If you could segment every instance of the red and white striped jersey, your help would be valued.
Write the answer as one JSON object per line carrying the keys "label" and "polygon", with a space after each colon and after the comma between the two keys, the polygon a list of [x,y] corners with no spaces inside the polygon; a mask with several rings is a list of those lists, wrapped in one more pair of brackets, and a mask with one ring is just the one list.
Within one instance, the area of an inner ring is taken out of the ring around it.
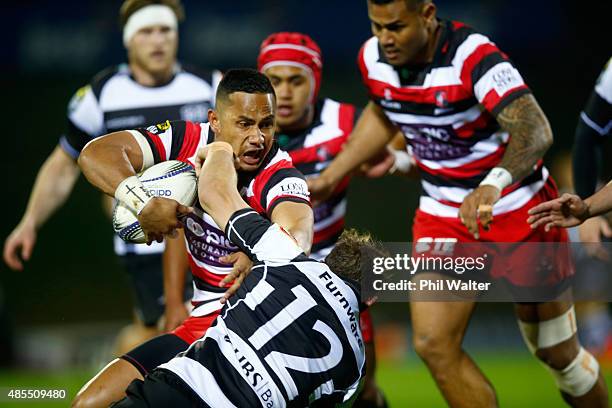
{"label": "red and white striped jersey", "polygon": [[[467,194],[480,183],[487,173],[501,161],[510,137],[497,123],[495,116],[511,102],[530,91],[518,71],[506,55],[484,35],[461,23],[441,20],[440,40],[432,63],[416,67],[395,67],[387,63],[376,37],[368,39],[359,52],[358,64],[371,99],[382,108],[390,121],[403,131],[409,149],[418,164],[422,178],[423,194],[420,201],[420,209],[432,215],[457,218],[458,208]],[[530,176],[504,189],[501,200],[494,206],[494,214],[504,213],[521,207],[542,187],[549,174],[540,162]]]}
{"label": "red and white striped jersey", "polygon": [[[307,128],[294,134],[280,133],[276,136],[280,146],[289,153],[296,168],[302,172],[307,178],[319,175],[339,153],[351,132],[358,114],[355,106],[325,98],[316,102],[313,121]],[[311,257],[318,260],[324,259],[334,246],[344,227],[346,210],[346,192],[349,181],[347,177],[338,187],[331,197],[313,208],[314,216],[314,236]]]}
{"label": "red and white striped jersey", "polygon": [[[184,230],[194,284],[193,304],[208,303],[193,310],[192,315],[204,315],[220,308],[219,298],[225,290],[217,285],[231,270],[231,265],[220,263],[219,258],[237,251],[237,247],[232,244],[210,216],[197,207],[195,211],[184,219]],[[256,172],[238,173],[239,184],[238,188],[246,202],[259,213],[269,218],[276,205],[285,201],[303,202],[309,205],[309,195],[305,178],[292,164],[290,156],[274,143],[271,149]],[[155,163],[168,160],[179,160],[194,165],[194,160],[198,149],[214,142],[214,135],[208,123],[198,123],[187,121],[168,122],[137,131],[146,137],[152,152]]]}

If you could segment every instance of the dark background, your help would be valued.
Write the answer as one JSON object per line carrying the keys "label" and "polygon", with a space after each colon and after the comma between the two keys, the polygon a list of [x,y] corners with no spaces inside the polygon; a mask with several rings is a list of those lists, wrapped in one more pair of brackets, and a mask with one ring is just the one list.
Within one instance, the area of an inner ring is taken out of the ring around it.
{"label": "dark background", "polygon": [[[120,1],[89,2],[81,1],[26,1],[2,6],[4,42],[0,60],[2,100],[4,158],[0,165],[4,180],[1,237],[7,236],[23,214],[36,174],[65,128],[66,105],[73,92],[106,66],[124,62],[125,56],[117,17]],[[606,1],[587,2],[540,0],[525,1],[477,0],[458,1],[437,1],[439,16],[465,21],[491,37],[514,61],[550,119],[556,140],[546,159],[549,163],[557,153],[571,148],[577,117],[591,90],[598,74],[611,54],[609,14]],[[112,252],[111,227],[100,209],[100,195],[81,178],[69,201],[42,229],[32,258],[23,273],[11,272],[3,263],[0,275],[0,305],[4,296],[6,306],[15,326],[95,320],[130,319],[127,280],[119,268]],[[324,56],[323,95],[364,106],[366,98],[355,63],[358,48],[370,35],[365,0],[301,0],[229,1],[221,2],[185,0],[187,18],[180,30],[180,59],[207,68],[254,66],[259,44],[269,33],[282,30],[301,31],[310,34],[321,46]],[[410,221],[417,204],[419,183],[393,179],[371,181],[355,180],[350,190],[348,224],[370,230],[383,241],[406,241],[410,239]]]}

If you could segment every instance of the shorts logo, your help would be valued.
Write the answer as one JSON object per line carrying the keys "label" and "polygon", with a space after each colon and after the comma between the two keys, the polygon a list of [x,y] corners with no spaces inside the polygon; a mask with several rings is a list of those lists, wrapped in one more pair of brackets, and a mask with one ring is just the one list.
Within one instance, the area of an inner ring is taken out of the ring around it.
{"label": "shorts logo", "polygon": [[449,256],[453,254],[455,246],[458,240],[455,238],[443,238],[423,237],[418,239],[414,250],[418,253],[430,252],[431,255],[444,255]]}

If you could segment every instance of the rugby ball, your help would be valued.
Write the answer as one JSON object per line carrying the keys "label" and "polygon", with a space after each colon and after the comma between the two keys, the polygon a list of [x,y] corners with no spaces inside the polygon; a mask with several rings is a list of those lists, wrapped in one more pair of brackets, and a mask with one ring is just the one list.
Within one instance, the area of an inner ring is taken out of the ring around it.
{"label": "rugby ball", "polygon": [[[197,180],[194,168],[186,163],[174,160],[170,160],[155,165],[138,174],[138,178],[143,184],[146,190],[153,196],[173,199],[185,206],[192,206],[196,200],[197,194]],[[122,240],[131,243],[145,243],[146,239],[145,235],[141,228],[135,213],[121,202],[116,202],[113,211],[113,226],[114,230]]]}

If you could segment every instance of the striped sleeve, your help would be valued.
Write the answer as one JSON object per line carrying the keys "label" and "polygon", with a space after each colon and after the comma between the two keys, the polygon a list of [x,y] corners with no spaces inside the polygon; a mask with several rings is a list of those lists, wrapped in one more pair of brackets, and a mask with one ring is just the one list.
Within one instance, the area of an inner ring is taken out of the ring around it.
{"label": "striped sleeve", "polygon": [[305,203],[310,206],[309,192],[305,178],[288,160],[282,160],[263,170],[255,179],[253,188],[254,194],[253,200],[255,204],[254,208],[258,209],[261,212],[271,216],[273,209],[282,202],[288,201]]}
{"label": "striped sleeve", "polygon": [[594,89],[581,115],[581,121],[602,136],[609,135],[612,129],[612,58],[608,63],[599,77],[597,81]]}
{"label": "striped sleeve", "polygon": [[530,91],[519,72],[506,54],[500,51],[498,47],[485,36],[481,34],[475,33],[468,36],[458,50],[454,63],[459,63],[461,67],[460,78],[464,87],[472,91],[477,100],[484,106],[486,110],[496,115],[512,101]]}
{"label": "striped sleeve", "polygon": [[294,238],[281,227],[277,224],[273,224],[252,209],[242,209],[234,213],[227,222],[225,233],[229,240],[237,246],[252,259],[258,261],[265,261],[282,263],[291,261],[304,252],[298,245]]}
{"label": "striped sleeve", "polygon": [[152,151],[155,164],[169,160],[176,160],[185,161],[194,154],[197,148],[200,137],[200,125],[189,121],[167,121],[162,123],[144,128],[137,129],[146,139]]}

